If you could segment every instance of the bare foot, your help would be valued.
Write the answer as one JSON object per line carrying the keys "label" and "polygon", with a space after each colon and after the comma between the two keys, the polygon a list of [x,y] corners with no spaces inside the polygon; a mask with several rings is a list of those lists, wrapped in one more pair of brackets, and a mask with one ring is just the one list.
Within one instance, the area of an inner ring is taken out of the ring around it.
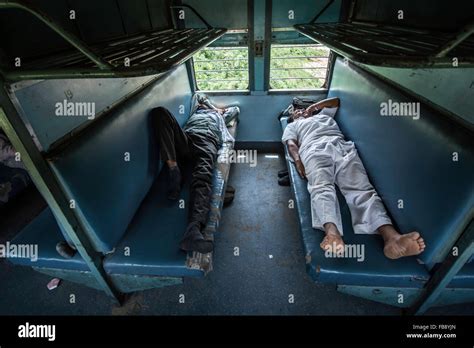
{"label": "bare foot", "polygon": [[341,255],[344,251],[344,245],[345,245],[341,236],[337,233],[327,233],[320,245],[321,248],[325,251],[327,251],[333,254],[338,256]]}
{"label": "bare foot", "polygon": [[418,232],[412,232],[407,234],[401,235],[396,235],[388,239],[385,243],[384,252],[385,256],[391,259],[397,259],[403,257],[417,255],[421,254],[425,248],[425,244],[423,239]]}

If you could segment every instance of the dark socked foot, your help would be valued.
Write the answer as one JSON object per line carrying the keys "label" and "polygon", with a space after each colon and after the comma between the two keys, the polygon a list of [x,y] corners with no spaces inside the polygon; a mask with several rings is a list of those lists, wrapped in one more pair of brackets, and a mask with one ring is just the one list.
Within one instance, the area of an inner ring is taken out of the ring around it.
{"label": "dark socked foot", "polygon": [[181,184],[182,178],[181,173],[178,166],[174,166],[174,167],[169,168],[168,187],[169,188],[168,195],[168,199],[175,201],[179,199],[181,188]]}
{"label": "dark socked foot", "polygon": [[281,178],[285,176],[289,175],[288,169],[283,169],[279,171],[277,175],[279,179],[280,178]]}
{"label": "dark socked foot", "polygon": [[233,194],[234,192],[235,194],[235,188],[233,186],[229,185],[228,185],[226,187],[226,193],[228,192]]}
{"label": "dark socked foot", "polygon": [[290,178],[289,175],[288,175],[278,178],[278,185],[283,186],[290,186],[291,184]]}
{"label": "dark socked foot", "polygon": [[191,251],[196,251],[204,254],[213,251],[213,242],[205,239],[203,235],[199,229],[197,225],[189,225],[184,236],[180,243],[180,249],[188,252]]}
{"label": "dark socked foot", "polygon": [[412,232],[407,234],[395,236],[387,240],[385,244],[384,251],[385,256],[391,259],[397,259],[402,257],[418,255],[422,253],[426,247],[423,239],[418,232]]}
{"label": "dark socked foot", "polygon": [[227,192],[227,190],[224,196],[224,199],[223,206],[226,207],[230,205],[233,201],[235,197],[235,194],[232,192]]}

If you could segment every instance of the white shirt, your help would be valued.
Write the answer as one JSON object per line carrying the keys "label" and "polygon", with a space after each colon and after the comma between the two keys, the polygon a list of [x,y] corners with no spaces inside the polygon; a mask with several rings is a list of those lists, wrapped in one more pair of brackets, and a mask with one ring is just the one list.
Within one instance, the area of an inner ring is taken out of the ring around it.
{"label": "white shirt", "polygon": [[296,140],[299,145],[299,153],[302,158],[303,162],[316,153],[321,144],[325,144],[336,139],[343,140],[345,139],[337,124],[334,117],[339,107],[332,108],[323,108],[319,114],[306,118],[301,117],[286,126],[282,137],[282,141],[285,145],[289,139]]}

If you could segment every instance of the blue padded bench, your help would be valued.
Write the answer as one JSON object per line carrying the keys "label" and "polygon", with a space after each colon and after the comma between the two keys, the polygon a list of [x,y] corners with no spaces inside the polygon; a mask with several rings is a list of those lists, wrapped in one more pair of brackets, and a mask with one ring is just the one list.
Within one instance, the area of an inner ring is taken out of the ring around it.
{"label": "blue padded bench", "polygon": [[448,287],[451,288],[474,288],[474,262],[470,262],[466,263],[463,267],[453,279],[450,283]]}
{"label": "blue padded bench", "polygon": [[[352,65],[345,66],[339,58],[335,65],[328,97],[339,97],[342,103],[335,118],[347,139],[354,141],[372,182],[382,198],[389,213],[402,232],[417,230],[421,232],[427,243],[427,248],[421,256],[394,260],[384,258],[382,239],[377,236],[354,235],[351,224],[349,210],[340,192],[339,196],[346,244],[364,244],[366,260],[358,263],[355,259],[327,259],[319,246],[324,232],[313,230],[311,222],[310,198],[305,183],[299,176],[293,164],[288,162],[306,256],[308,272],[315,281],[332,283],[336,284],[397,287],[422,287],[430,275],[430,271],[437,263],[441,262],[472,217],[474,202],[474,182],[471,177],[474,172],[474,154],[471,135],[459,126],[448,121],[445,117],[421,105],[421,117],[418,121],[407,117],[380,117],[380,103],[390,99],[403,102],[410,101],[397,90]],[[461,286],[472,285],[474,267],[468,263],[453,281],[452,285]],[[454,151],[459,152],[460,161],[455,163],[450,160]],[[404,209],[398,209],[398,199],[404,199]],[[284,130],[287,123],[286,118],[281,118],[281,125]]]}
{"label": "blue padded bench", "polygon": [[[316,282],[350,285],[373,286],[391,286],[416,288],[423,287],[429,276],[428,271],[413,258],[406,258],[393,261],[386,258],[383,254],[383,242],[380,237],[367,235],[355,235],[353,231],[349,209],[341,193],[337,190],[344,232],[344,239],[347,244],[357,244],[364,245],[365,259],[362,263],[355,258],[327,258],[319,245],[323,238],[325,232],[312,228],[310,195],[307,189],[307,181],[302,179],[297,172],[295,167],[289,160],[289,154],[285,145],[285,149],[293,192],[304,246],[307,272]],[[282,118],[281,123],[283,130],[287,124],[287,118]]]}
{"label": "blue padded bench", "polygon": [[[212,269],[212,253],[204,255],[197,253],[187,254],[179,250],[179,241],[184,233],[187,209],[180,209],[177,203],[168,202],[165,193],[165,170],[160,162],[158,147],[150,117],[150,110],[157,106],[156,98],[169,101],[163,105],[180,105],[185,100],[191,101],[191,95],[180,96],[174,89],[165,89],[163,84],[158,83],[133,98],[105,117],[97,120],[95,124],[87,129],[85,134],[69,144],[59,155],[49,161],[68,199],[75,199],[75,212],[84,225],[96,251],[104,255],[104,269],[111,274],[123,274],[170,277],[200,277]],[[56,243],[63,239],[49,207],[16,237],[15,243],[22,241],[26,243],[39,242],[40,259],[34,264],[24,259],[12,259],[13,263],[48,269],[88,271],[78,254],[73,260],[62,259],[55,250]],[[211,211],[205,233],[211,234],[217,230],[230,164],[219,162],[214,171]],[[184,186],[181,198],[186,199],[189,194],[189,186]],[[233,121],[230,131],[235,134],[238,121]],[[223,153],[232,149],[228,143],[221,149]],[[124,161],[126,151],[130,156],[130,161]],[[130,249],[130,256],[125,256],[125,247]],[[186,118],[178,118],[181,125],[185,123]],[[176,78],[171,74],[166,79]]]}
{"label": "blue padded bench", "polygon": [[[150,189],[127,229],[125,236],[115,249],[115,252],[107,256],[104,262],[104,267],[109,274],[126,274],[156,276],[185,277],[202,277],[212,269],[212,263],[211,254],[204,255],[197,253],[187,254],[179,250],[178,245],[186,226],[187,209],[177,209],[177,203],[169,201],[166,197],[166,181],[167,169],[164,167]],[[73,259],[64,259],[55,251],[56,243],[65,239],[49,207],[42,212],[15,237],[13,244],[39,244],[39,254],[36,262],[21,258],[9,259],[15,264],[40,268],[80,271],[90,271],[78,253]],[[205,232],[211,238],[218,228],[226,184],[231,164],[223,163],[218,163],[214,171],[211,210]],[[186,170],[187,178],[180,197],[187,202],[189,195],[190,170]],[[124,252],[126,247],[130,248],[130,256],[125,256]],[[237,122],[229,130],[235,135]],[[225,145],[222,154],[230,150],[231,146]]]}
{"label": "blue padded bench", "polygon": [[66,259],[60,256],[56,250],[56,244],[60,241],[64,240],[62,233],[49,207],[47,207],[18,234],[12,242],[18,245],[25,244],[31,244],[38,245],[38,260],[35,262],[31,262],[30,259],[18,258],[9,259],[12,263],[25,266],[30,266],[39,268],[66,269],[77,271],[89,271],[89,268],[78,253],[71,259]]}
{"label": "blue padded bench", "polygon": [[[474,145],[472,133],[455,122],[421,104],[420,108],[421,118],[415,121],[410,117],[394,117],[380,116],[380,103],[389,101],[414,102],[394,88],[358,68],[337,60],[328,96],[341,98],[341,106],[335,118],[347,139],[354,141],[374,185],[380,193],[389,212],[402,231],[419,230],[428,244],[425,252],[419,257],[426,265],[430,269],[443,260],[454,243],[473,217],[474,209],[474,181],[471,176],[474,171]],[[459,152],[459,162],[452,162],[452,152]],[[404,200],[404,209],[397,208],[399,198]]]}
{"label": "blue padded bench", "polygon": [[[111,253],[126,232],[129,223],[158,174],[159,166],[159,155],[150,117],[150,110],[156,106],[156,96],[168,101],[168,105],[174,103],[171,91],[168,96],[160,83],[156,83],[105,116],[95,120],[94,124],[87,128],[84,134],[74,140],[54,158],[50,159],[49,163],[68,199],[75,199],[75,213],[82,222],[91,241],[97,252],[104,254]],[[36,241],[35,234],[49,234],[49,230],[33,221],[30,225],[34,226],[21,232],[14,241],[21,239],[28,241],[29,237]],[[45,240],[38,247],[53,251],[57,242],[56,238],[49,240]],[[66,260],[60,264],[63,269],[76,269]],[[54,268],[55,264],[44,260],[44,267]],[[162,83],[176,79],[175,75],[171,74]],[[124,160],[126,151],[130,153],[130,162]],[[44,226],[51,226],[49,219]],[[28,239],[23,235],[29,231]],[[15,258],[12,263],[19,263]],[[63,239],[68,237],[64,234]],[[178,105],[182,103],[182,98]]]}
{"label": "blue padded bench", "polygon": [[[202,277],[212,269],[211,256],[194,253],[189,255],[179,250],[178,245],[186,226],[187,209],[176,209],[178,203],[169,201],[166,197],[166,180],[167,170],[165,166],[155,181],[127,229],[126,235],[116,248],[114,253],[108,256],[104,262],[104,267],[109,274],[125,274],[182,277]],[[49,206],[41,212],[31,223],[26,226],[14,240],[14,244],[34,244],[39,245],[38,260],[34,262],[23,258],[9,259],[15,264],[39,268],[58,269],[63,269],[75,271],[89,271],[88,267],[79,254],[75,255],[73,259],[64,259],[55,250],[56,244],[64,238]],[[214,171],[213,182],[213,191],[211,201],[211,210],[205,232],[210,239],[218,228],[226,184],[231,164],[223,163],[218,163]],[[189,201],[190,168],[186,168],[187,177],[180,198]],[[232,148],[228,145],[224,145],[221,156]],[[229,130],[235,136],[237,122]],[[124,252],[126,247],[130,248],[130,256],[125,256]]]}
{"label": "blue padded bench", "polygon": [[[118,245],[115,252],[104,260],[104,269],[111,274],[127,274],[182,277],[201,277],[211,270],[212,265],[211,254],[204,255],[196,252],[188,255],[178,249],[178,245],[186,228],[187,218],[187,209],[178,208],[179,202],[171,202],[166,197],[166,181],[167,169],[165,166],[151,188],[134,217],[123,240]],[[220,219],[220,212],[222,208],[225,189],[230,167],[230,163],[217,163],[213,177],[213,190],[211,200],[211,208],[205,231],[210,239],[217,230]],[[186,176],[180,198],[188,204],[190,192],[190,168],[185,168]],[[237,122],[230,129],[230,134],[235,135]],[[221,156],[227,151],[231,150],[230,146],[224,145]],[[130,248],[130,256],[125,256],[124,251],[126,247]]]}

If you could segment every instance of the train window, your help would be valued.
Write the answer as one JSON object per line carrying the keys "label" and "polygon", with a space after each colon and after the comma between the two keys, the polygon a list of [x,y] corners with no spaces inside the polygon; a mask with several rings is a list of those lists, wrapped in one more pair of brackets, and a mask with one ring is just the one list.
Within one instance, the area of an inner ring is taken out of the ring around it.
{"label": "train window", "polygon": [[326,47],[320,44],[301,44],[293,45],[273,44],[271,50],[270,81],[270,89],[309,89],[320,88],[324,85],[326,78],[330,50]]}
{"label": "train window", "polygon": [[247,90],[249,85],[249,80],[248,47],[207,47],[197,53],[194,57],[194,68],[198,90],[211,91],[234,90]]}

